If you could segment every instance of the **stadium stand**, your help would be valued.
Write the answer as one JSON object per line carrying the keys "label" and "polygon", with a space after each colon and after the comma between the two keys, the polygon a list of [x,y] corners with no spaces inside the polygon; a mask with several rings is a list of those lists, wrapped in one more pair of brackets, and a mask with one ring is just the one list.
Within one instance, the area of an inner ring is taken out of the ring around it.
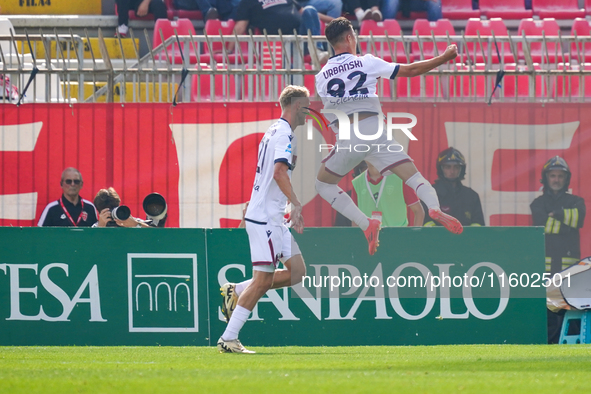
{"label": "stadium stand", "polygon": [[480,13],[481,13],[479,9],[473,9],[472,4],[472,0],[441,0],[442,12],[443,18],[454,19],[461,19],[476,18],[480,17]]}
{"label": "stadium stand", "polygon": [[[191,85],[191,101],[212,101],[237,100],[237,91],[236,78],[228,74],[219,74],[213,75],[202,74],[198,75],[193,75]],[[210,70],[209,65],[205,64],[200,64],[202,70]],[[218,65],[216,70],[226,70],[226,66]]]}
{"label": "stadium stand", "polygon": [[534,15],[532,10],[525,10],[524,0],[479,0],[479,6],[481,13],[489,19],[493,18],[514,19],[530,18]]}
{"label": "stadium stand", "polygon": [[[508,37],[508,31],[502,19],[500,18],[493,18],[489,20],[481,20],[477,18],[472,18],[467,21],[465,32],[465,36],[476,36],[480,35],[482,42],[482,46],[478,41],[477,43],[469,42],[467,44],[468,55],[473,63],[485,63],[490,62],[494,64],[501,63],[512,63],[515,61],[509,43],[497,43],[497,45],[492,44],[490,51],[490,58],[488,52],[489,50],[488,37],[492,37],[493,33],[495,37]],[[497,46],[500,56],[500,61],[497,53]]]}
{"label": "stadium stand", "polygon": [[[362,54],[371,53],[389,62],[393,61],[407,63],[409,62],[405,52],[403,43],[399,40],[401,32],[400,24],[396,20],[391,19],[381,22],[376,22],[372,20],[365,21],[361,24],[360,31],[360,36],[367,36],[372,35],[375,37],[383,37],[387,35],[390,39],[389,46],[385,43],[379,42],[375,43],[375,53],[371,43],[364,42],[360,42],[360,46]],[[411,62],[414,57],[409,54]]]}
{"label": "stadium stand", "polygon": [[[525,98],[530,97],[530,76],[526,74],[522,75],[505,75],[502,84],[502,90],[505,98],[510,98],[514,97],[519,98]],[[541,75],[538,74],[534,76],[535,81],[534,96],[531,98],[541,98],[546,96],[548,88],[547,81],[544,80]],[[508,64],[503,68],[507,71],[513,71],[526,72],[528,67],[524,65]],[[534,62],[534,70],[542,70],[540,65]]]}
{"label": "stadium stand", "polygon": [[[571,57],[577,60],[579,63],[591,61],[591,42],[582,42],[576,43],[574,41],[571,45]],[[583,18],[576,18],[573,23],[571,32],[571,36],[575,37],[588,38],[591,36],[591,22]]]}
{"label": "stadium stand", "polygon": [[[518,34],[520,37],[524,32],[526,37],[533,36],[557,37],[559,35],[560,29],[555,19],[553,18],[547,18],[543,20],[535,20],[531,18],[526,19],[522,19],[519,25]],[[546,41],[545,47],[543,41],[530,42],[530,50],[533,62],[538,63],[556,63],[557,59],[561,59],[561,48],[560,44]],[[519,58],[524,60],[523,44],[519,43],[518,48]]]}
{"label": "stadium stand", "polygon": [[[411,51],[415,59],[428,59],[444,52],[448,45],[448,42],[437,42],[437,53],[435,53],[435,46],[431,38],[432,37],[443,37],[455,35],[455,30],[449,19],[442,19],[436,22],[430,22],[425,19],[417,19],[414,24],[412,32],[414,36],[418,35],[422,37],[422,42],[420,46],[418,42],[413,42],[411,46]],[[421,46],[422,44],[422,53],[421,52]]]}
{"label": "stadium stand", "polygon": [[[211,44],[211,52],[207,44],[204,45],[204,53],[200,58],[201,63],[210,63],[210,58],[213,53],[214,60],[219,63],[242,64],[244,59],[246,61],[248,54],[248,43],[241,43],[242,58],[238,50],[236,53],[229,53],[228,50],[230,42],[225,43],[227,59],[224,57],[223,48],[223,44],[220,42],[215,42]],[[233,35],[235,22],[232,20],[226,21],[214,20],[213,19],[207,21],[205,25],[205,34],[210,36],[227,35]]]}
{"label": "stadium stand", "polygon": [[[404,97],[413,98],[418,98],[422,97],[429,98],[440,97],[440,80],[438,75],[430,75],[428,76],[424,76],[413,78],[396,78],[396,91],[397,97],[404,98]],[[384,81],[384,86],[383,93],[384,97],[391,97],[390,91],[391,91],[390,85],[393,81]],[[424,97],[420,90],[424,89]]]}
{"label": "stadium stand", "polygon": [[535,15],[541,18],[570,19],[585,16],[585,10],[578,7],[578,0],[562,0],[558,1],[554,0],[532,0],[532,9]]}
{"label": "stadium stand", "polygon": [[[177,35],[197,35],[191,21],[187,19],[179,19],[175,21],[171,21],[164,19],[158,19],[155,24],[154,30],[153,49],[154,49],[164,42],[168,38]],[[155,53],[155,58],[161,60],[165,60],[167,56],[169,62],[175,64],[183,64],[182,57],[180,51],[184,51],[185,51],[185,42],[180,42],[180,50],[178,44],[176,43],[169,45],[165,50],[166,54]],[[189,59],[187,59],[190,64],[194,64],[197,63],[197,58],[195,52],[189,44]]]}
{"label": "stadium stand", "polygon": [[[591,75],[575,75],[569,76],[556,76],[552,78],[552,86],[551,97],[563,98],[568,97],[578,98],[583,97],[591,97]],[[572,65],[563,63],[559,63],[557,67],[558,70],[572,70],[573,72],[577,72],[581,70],[581,67],[586,70],[591,70],[591,63],[587,63],[580,65]]]}
{"label": "stadium stand", "polygon": [[[486,81],[491,78],[483,75],[459,75],[457,76],[453,76],[449,78],[449,90],[448,94],[450,98],[480,98],[489,95],[492,89],[492,83]],[[468,66],[461,65],[457,65],[458,72],[468,72],[473,70],[478,71],[482,71],[486,68],[484,64],[477,64],[472,69]]]}

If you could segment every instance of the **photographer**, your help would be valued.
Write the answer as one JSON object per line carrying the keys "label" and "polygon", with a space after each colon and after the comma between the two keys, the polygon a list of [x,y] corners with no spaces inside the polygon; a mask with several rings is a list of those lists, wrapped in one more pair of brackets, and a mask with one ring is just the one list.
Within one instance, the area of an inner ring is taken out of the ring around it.
{"label": "photographer", "polygon": [[126,211],[130,211],[127,207],[121,206],[121,199],[113,187],[109,187],[111,188],[99,190],[94,200],[94,204],[96,208],[100,213],[96,227],[151,227],[140,219],[137,219],[130,215],[127,218],[121,217],[120,211],[116,217],[112,214],[115,208],[119,208],[118,212],[124,207]]}

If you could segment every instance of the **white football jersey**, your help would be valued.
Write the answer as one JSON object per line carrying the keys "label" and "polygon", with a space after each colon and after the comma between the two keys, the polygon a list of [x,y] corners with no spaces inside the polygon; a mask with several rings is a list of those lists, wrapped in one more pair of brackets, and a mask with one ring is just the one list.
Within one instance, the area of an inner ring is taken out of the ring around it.
{"label": "white football jersey", "polygon": [[[349,53],[343,53],[330,58],[328,62],[315,77],[316,89],[323,102],[325,109],[337,109],[348,114],[356,112],[370,112],[381,113],[381,108],[376,91],[376,85],[379,78],[395,79],[400,65],[387,62],[370,54],[362,56],[355,56]],[[327,119],[331,122],[336,119],[336,115],[326,114]]]}
{"label": "white football jersey", "polygon": [[275,163],[284,162],[289,166],[288,175],[291,180],[291,174],[296,162],[296,157],[293,153],[296,148],[296,139],[290,125],[285,119],[281,118],[269,128],[263,137],[259,145],[256,173],[250,201],[245,217],[248,221],[260,224],[270,223],[276,225],[282,225],[287,205],[287,197],[280,189],[273,177]]}

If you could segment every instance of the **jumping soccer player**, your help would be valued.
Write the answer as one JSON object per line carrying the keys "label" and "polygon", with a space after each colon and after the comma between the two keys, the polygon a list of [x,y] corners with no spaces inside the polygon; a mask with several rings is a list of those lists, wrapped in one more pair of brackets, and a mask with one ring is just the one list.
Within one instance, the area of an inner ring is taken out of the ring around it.
{"label": "jumping soccer player", "polygon": [[[306,88],[290,85],[283,90],[279,99],[282,110],[281,118],[267,130],[259,146],[256,174],[250,201],[245,216],[245,224],[249,240],[253,270],[253,279],[237,284],[226,284],[221,288],[224,299],[222,310],[228,321],[228,326],[218,341],[218,350],[222,353],[255,353],[244,348],[238,339],[239,333],[259,299],[269,290],[293,285],[299,283],[305,274],[305,265],[298,246],[284,222],[284,217],[288,200],[292,205],[290,217],[291,227],[299,233],[303,232],[304,224],[302,214],[302,206],[293,190],[291,182],[291,173],[296,163],[295,149],[296,141],[293,131],[299,126],[305,124],[309,103],[309,92]],[[279,270],[275,269],[280,258],[286,269]]]}
{"label": "jumping soccer player", "polygon": [[[376,83],[379,78],[411,77],[423,74],[457,57],[457,45],[450,45],[443,54],[432,59],[406,64],[389,63],[370,54],[359,57],[355,55],[357,44],[357,40],[350,21],[342,17],[330,21],[324,34],[336,53],[316,76],[316,89],[323,102],[325,109],[334,109],[345,113],[349,118],[351,125],[350,140],[339,139],[330,153],[323,161],[316,178],[316,189],[321,196],[331,204],[333,208],[358,225],[364,232],[369,244],[369,254],[373,255],[377,251],[380,226],[379,220],[369,218],[357,207],[349,196],[337,185],[341,179],[363,160],[372,164],[384,176],[394,173],[412,188],[429,209],[429,216],[440,223],[451,232],[459,234],[464,230],[458,220],[442,212],[436,192],[430,184],[418,171],[410,157],[405,152],[390,152],[385,146],[396,144],[395,140],[387,140],[386,132],[377,137],[377,132],[383,130],[383,116],[376,91]],[[371,132],[362,139],[357,136],[354,129],[357,117],[358,129]],[[355,148],[356,143],[371,147],[369,151],[358,152]],[[376,134],[376,139],[368,143],[372,136]]]}

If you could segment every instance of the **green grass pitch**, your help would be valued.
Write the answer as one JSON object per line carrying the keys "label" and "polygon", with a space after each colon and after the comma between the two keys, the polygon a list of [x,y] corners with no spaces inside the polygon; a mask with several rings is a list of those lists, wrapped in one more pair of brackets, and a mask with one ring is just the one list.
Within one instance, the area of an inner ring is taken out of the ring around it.
{"label": "green grass pitch", "polygon": [[256,355],[220,354],[214,348],[204,347],[0,347],[0,393],[109,393],[113,392],[138,393],[272,393],[354,393],[358,392],[377,393],[503,393],[560,393],[589,391],[591,371],[591,347],[587,345],[464,345],[458,346],[372,347],[253,347]]}

